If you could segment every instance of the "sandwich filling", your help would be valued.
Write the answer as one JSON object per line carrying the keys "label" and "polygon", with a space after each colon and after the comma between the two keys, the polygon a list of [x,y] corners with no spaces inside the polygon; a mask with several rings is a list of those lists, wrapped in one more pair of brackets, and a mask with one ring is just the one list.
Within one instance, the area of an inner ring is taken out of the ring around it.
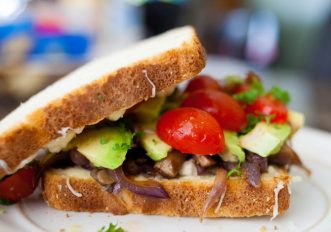
{"label": "sandwich filling", "polygon": [[[287,107],[290,98],[287,92],[275,86],[266,91],[259,77],[250,71],[245,79],[235,76],[230,76],[219,82],[208,76],[199,76],[192,80],[184,91],[176,89],[160,94],[153,93],[152,98],[129,109],[116,112],[97,124],[76,129],[64,128],[60,131],[61,137],[47,146],[48,155],[20,170],[16,174],[7,177],[0,182],[0,198],[2,202],[16,202],[33,192],[37,184],[38,179],[47,168],[78,166],[89,171],[90,175],[107,191],[115,194],[123,189],[149,197],[164,199],[171,197],[157,180],[159,178],[173,179],[194,176],[214,176],[214,184],[201,211],[202,218],[211,207],[219,210],[226,191],[228,178],[243,177],[253,188],[259,188],[261,184],[261,175],[267,172],[272,165],[288,170],[292,165],[296,165],[309,172],[290,145],[290,139],[297,130],[303,126],[303,117],[299,112],[290,111]],[[280,182],[275,191],[275,196],[284,186]],[[17,187],[24,180],[24,187]],[[81,194],[72,190],[78,198]],[[68,178],[67,185],[71,186]],[[141,175],[142,178],[133,178]]]}

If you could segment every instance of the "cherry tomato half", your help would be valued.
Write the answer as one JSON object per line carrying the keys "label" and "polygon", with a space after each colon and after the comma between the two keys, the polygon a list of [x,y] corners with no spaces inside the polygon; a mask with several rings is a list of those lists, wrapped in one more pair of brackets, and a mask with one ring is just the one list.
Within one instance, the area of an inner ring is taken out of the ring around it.
{"label": "cherry tomato half", "polygon": [[224,150],[224,136],[222,128],[216,120],[208,113],[195,108],[186,107],[182,108],[179,108],[168,111],[159,118],[157,125],[157,134],[162,140],[174,148],[184,153],[199,155],[207,155],[216,154]]}
{"label": "cherry tomato half", "polygon": [[192,92],[197,90],[206,89],[220,90],[221,88],[219,83],[211,77],[208,75],[200,75],[191,80],[185,90],[185,92]]}
{"label": "cherry tomato half", "polygon": [[262,116],[260,115],[268,116],[275,115],[271,118],[270,122],[273,123],[285,123],[287,122],[287,118],[288,112],[286,105],[282,102],[276,99],[271,95],[265,95],[267,96],[262,96],[257,98],[251,105],[247,105],[245,109],[247,113],[251,113],[257,116]]}
{"label": "cherry tomato half", "polygon": [[244,110],[241,107],[239,103],[227,94],[219,91],[209,90],[202,90],[191,93],[183,102],[182,105],[184,107],[193,107],[198,108],[207,112],[211,114],[218,121],[222,128],[226,130],[239,131],[246,126],[246,118]]}
{"label": "cherry tomato half", "polygon": [[37,180],[36,176],[37,172],[35,168],[36,167],[30,166],[20,170],[14,174],[6,178],[0,182],[0,199],[8,200],[13,202],[17,202],[33,193],[37,185]]}

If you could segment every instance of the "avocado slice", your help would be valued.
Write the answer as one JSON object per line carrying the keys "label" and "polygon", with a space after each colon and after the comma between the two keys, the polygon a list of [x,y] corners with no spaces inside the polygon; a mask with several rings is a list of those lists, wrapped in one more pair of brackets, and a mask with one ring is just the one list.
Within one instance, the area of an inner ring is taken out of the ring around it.
{"label": "avocado slice", "polygon": [[87,158],[91,162],[97,167],[102,167],[110,169],[115,169],[120,166],[121,166],[125,159],[127,151],[131,148],[133,134],[129,131],[123,127],[117,126],[112,127],[106,127],[101,129],[97,129],[89,130],[79,135],[74,139],[73,143],[79,152]]}
{"label": "avocado slice", "polygon": [[293,136],[299,129],[303,127],[304,123],[304,115],[300,113],[295,111],[289,110],[288,113],[288,121],[292,128],[292,131],[291,136]]}
{"label": "avocado slice", "polygon": [[154,97],[156,98],[152,98],[147,101],[140,104],[133,110],[133,114],[137,117],[138,121],[143,122],[147,122],[152,121],[157,119],[161,111],[163,105],[166,99],[165,97]]}
{"label": "avocado slice", "polygon": [[155,131],[156,125],[156,121],[152,121],[152,122],[138,124],[138,127],[142,132],[139,139],[141,146],[147,151],[147,155],[152,159],[156,161],[160,160],[166,157],[168,153],[172,150],[172,147],[167,144],[158,137]]}
{"label": "avocado slice", "polygon": [[147,152],[147,154],[152,160],[157,161],[162,159],[165,158],[172,149],[172,147],[167,144],[160,139],[155,133],[153,133],[147,132],[149,133],[144,133],[144,134],[141,139],[141,144],[143,147]]}
{"label": "avocado slice", "polygon": [[225,153],[228,153],[228,155],[235,155],[240,162],[244,162],[245,158],[245,153],[239,144],[239,138],[237,133],[232,131],[224,131],[225,144],[226,150],[225,148]]}
{"label": "avocado slice", "polygon": [[271,124],[269,125],[263,122],[260,122],[247,134],[240,137],[239,139],[239,143],[241,147],[247,150],[255,153],[263,157],[266,157],[273,154],[277,153],[291,133],[291,127],[287,124]]}

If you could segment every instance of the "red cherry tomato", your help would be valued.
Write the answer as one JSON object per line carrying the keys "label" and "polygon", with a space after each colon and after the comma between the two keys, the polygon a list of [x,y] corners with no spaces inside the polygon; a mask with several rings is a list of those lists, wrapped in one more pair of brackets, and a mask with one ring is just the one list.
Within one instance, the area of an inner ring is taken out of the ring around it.
{"label": "red cherry tomato", "polygon": [[247,105],[245,109],[247,113],[251,113],[257,116],[261,116],[261,114],[265,116],[275,115],[274,116],[270,121],[272,123],[285,123],[287,122],[287,118],[288,112],[286,105],[282,102],[276,99],[271,95],[265,95],[267,96],[262,96],[257,98],[251,105]]}
{"label": "red cherry tomato", "polygon": [[207,75],[200,75],[191,80],[186,88],[185,92],[192,92],[197,90],[206,89],[220,90],[221,88],[219,83],[211,77]]}
{"label": "red cherry tomato", "polygon": [[246,126],[246,118],[244,110],[241,108],[240,104],[227,94],[219,91],[209,90],[202,90],[191,93],[183,102],[182,105],[184,107],[193,107],[198,108],[207,112],[211,114],[219,123],[223,129],[235,131],[239,131]]}
{"label": "red cherry tomato", "polygon": [[0,182],[0,199],[8,200],[13,202],[17,202],[33,193],[37,185],[36,169],[32,166],[30,166],[20,170],[14,174],[6,178]]}
{"label": "red cherry tomato", "polygon": [[162,140],[174,148],[184,153],[199,155],[205,155],[216,154],[224,150],[224,137],[223,130],[215,119],[209,114],[199,109],[186,107],[188,108],[179,108],[168,111],[159,118],[157,125],[157,134]]}

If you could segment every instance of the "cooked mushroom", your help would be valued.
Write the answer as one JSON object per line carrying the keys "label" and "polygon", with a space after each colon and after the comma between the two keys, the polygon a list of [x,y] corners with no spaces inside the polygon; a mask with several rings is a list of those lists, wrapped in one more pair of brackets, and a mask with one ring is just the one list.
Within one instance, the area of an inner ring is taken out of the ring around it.
{"label": "cooked mushroom", "polygon": [[111,178],[109,174],[108,174],[106,169],[98,169],[94,168],[90,173],[91,176],[98,182],[103,185],[111,185],[115,183],[115,181]]}
{"label": "cooked mushroom", "polygon": [[216,161],[209,156],[195,155],[194,158],[197,164],[199,164],[201,167],[206,168],[212,166],[216,164]]}
{"label": "cooked mushroom", "polygon": [[185,155],[178,151],[171,151],[167,156],[167,157],[155,163],[154,168],[163,176],[168,178],[172,178],[176,177],[183,164],[185,160],[186,155]]}
{"label": "cooked mushroom", "polygon": [[124,162],[123,165],[123,169],[125,172],[126,173],[130,175],[136,175],[140,173],[141,171],[141,167],[137,165],[136,161],[133,159],[128,157]]}
{"label": "cooked mushroom", "polygon": [[268,157],[268,161],[273,164],[280,166],[282,166],[286,169],[289,169],[291,165],[295,165],[302,168],[304,170],[305,170],[308,175],[310,175],[311,171],[304,165],[297,154],[288,144],[284,144],[280,151],[276,154]]}

